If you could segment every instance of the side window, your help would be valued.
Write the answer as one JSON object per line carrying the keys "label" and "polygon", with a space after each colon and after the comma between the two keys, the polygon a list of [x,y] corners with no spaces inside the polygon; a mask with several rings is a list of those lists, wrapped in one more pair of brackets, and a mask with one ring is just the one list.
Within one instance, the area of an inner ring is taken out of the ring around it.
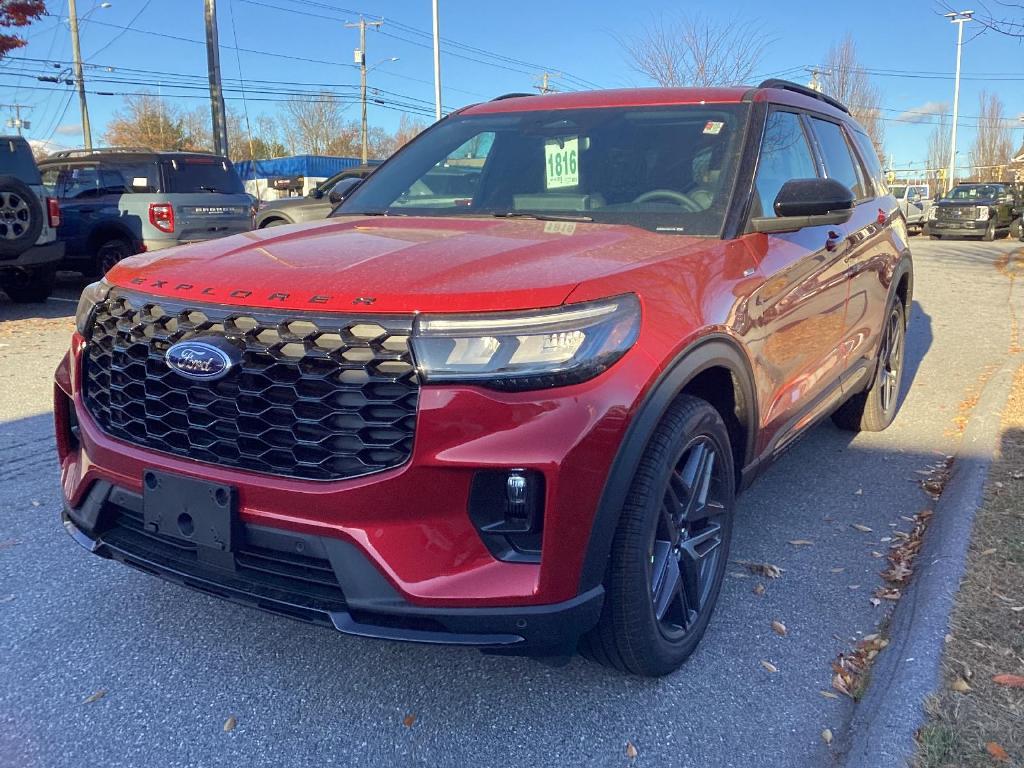
{"label": "side window", "polygon": [[755,183],[756,199],[761,211],[756,206],[753,215],[775,217],[774,201],[783,185],[792,179],[813,178],[818,176],[812,154],[799,115],[791,112],[773,111],[767,119]]}
{"label": "side window", "polygon": [[157,173],[158,169],[156,163],[141,163],[124,164],[120,163],[112,166],[111,170],[116,171],[121,177],[120,185],[121,185],[120,193],[156,193],[158,189]]}
{"label": "side window", "polygon": [[822,153],[827,177],[839,181],[850,189],[855,199],[860,200],[868,196],[859,165],[855,160],[841,127],[837,124],[812,117],[811,123]]}
{"label": "side window", "polygon": [[63,196],[63,191],[59,185],[61,184],[63,167],[53,165],[41,170],[42,181],[43,185],[49,189],[52,194],[59,198]]}
{"label": "side window", "polygon": [[79,166],[64,169],[60,175],[62,190],[61,197],[65,199],[83,199],[97,196],[99,189],[99,175],[96,167],[85,167]]}
{"label": "side window", "polygon": [[860,131],[853,131],[852,135],[870,179],[874,185],[876,195],[884,195],[888,193],[880,162],[874,147],[869,137]]}

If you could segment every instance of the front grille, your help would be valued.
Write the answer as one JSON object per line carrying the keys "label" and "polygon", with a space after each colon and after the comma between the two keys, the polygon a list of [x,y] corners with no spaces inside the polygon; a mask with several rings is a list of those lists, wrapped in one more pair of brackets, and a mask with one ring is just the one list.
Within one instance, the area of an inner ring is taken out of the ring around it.
{"label": "front grille", "polygon": [[952,221],[973,220],[977,218],[977,206],[973,205],[965,205],[961,206],[938,206],[937,211],[937,219],[945,221]]}
{"label": "front grille", "polygon": [[[106,434],[141,446],[202,461],[276,475],[319,480],[355,477],[404,464],[412,453],[419,384],[409,347],[411,317],[357,316],[311,317],[223,307],[191,305],[115,292],[96,311],[84,360],[84,399],[89,412]],[[241,353],[241,363],[220,381],[198,381],[185,378],[168,367],[163,357],[170,346],[183,340],[212,336],[227,339]]]}

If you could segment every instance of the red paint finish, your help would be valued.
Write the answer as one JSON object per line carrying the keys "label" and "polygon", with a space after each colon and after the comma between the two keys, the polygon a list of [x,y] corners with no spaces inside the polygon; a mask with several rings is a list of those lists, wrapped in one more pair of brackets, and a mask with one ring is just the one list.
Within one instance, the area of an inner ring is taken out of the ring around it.
{"label": "red paint finish", "polygon": [[[426,385],[421,389],[413,454],[405,466],[357,479],[326,483],[264,476],[161,454],[108,437],[99,430],[83,406],[80,369],[84,341],[77,333],[56,375],[56,416],[63,491],[71,505],[79,504],[94,480],[104,479],[138,492],[144,468],[155,468],[236,486],[244,522],[345,539],[357,545],[406,600],[420,606],[509,606],[554,603],[575,597],[603,488],[622,439],[658,378],[692,344],[710,335],[733,342],[752,377],[756,420],[748,425],[754,447],[741,463],[757,467],[843,396],[842,378],[854,365],[873,359],[895,267],[907,248],[897,228],[885,225],[876,199],[861,203],[848,223],[777,235],[745,234],[727,240],[654,233],[627,226],[478,218],[337,218],[300,228],[272,228],[126,259],[109,272],[108,281],[138,293],[193,302],[316,313],[367,312],[360,299],[373,298],[372,312],[390,313],[494,311],[550,307],[632,292],[640,299],[643,321],[636,346],[606,372],[584,384],[511,394],[469,386]],[[490,555],[467,513],[469,483],[479,469],[512,467],[543,473],[546,497],[541,563],[505,563]],[[470,114],[512,111],[742,100],[746,89],[682,90],[651,89],[513,99],[469,107]],[[831,107],[799,94],[775,92],[772,100],[849,119]],[[71,402],[81,425],[78,446],[61,434]]]}

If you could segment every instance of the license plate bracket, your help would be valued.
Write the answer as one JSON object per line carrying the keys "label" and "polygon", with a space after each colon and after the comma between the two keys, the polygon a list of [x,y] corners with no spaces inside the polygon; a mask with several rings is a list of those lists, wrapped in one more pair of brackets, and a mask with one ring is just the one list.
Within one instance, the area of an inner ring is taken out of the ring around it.
{"label": "license plate bracket", "polygon": [[143,472],[143,512],[144,526],[147,531],[194,544],[203,549],[227,553],[231,552],[237,537],[237,490],[231,486],[148,469]]}

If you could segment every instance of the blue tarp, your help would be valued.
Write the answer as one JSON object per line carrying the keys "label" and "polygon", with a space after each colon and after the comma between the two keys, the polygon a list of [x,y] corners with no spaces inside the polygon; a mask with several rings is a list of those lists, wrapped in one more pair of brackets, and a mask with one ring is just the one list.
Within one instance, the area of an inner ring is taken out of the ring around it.
{"label": "blue tarp", "polygon": [[242,180],[263,179],[282,177],[329,177],[345,169],[359,165],[361,161],[357,158],[309,155],[300,155],[266,160],[246,161],[235,162],[234,166]]}

